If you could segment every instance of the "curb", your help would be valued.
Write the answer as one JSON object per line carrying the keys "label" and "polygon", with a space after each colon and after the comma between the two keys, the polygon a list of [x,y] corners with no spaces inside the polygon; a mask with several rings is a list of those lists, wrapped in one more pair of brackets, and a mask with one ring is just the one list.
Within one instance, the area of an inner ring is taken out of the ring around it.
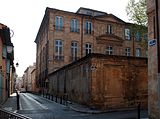
{"label": "curb", "polygon": [[69,107],[69,108],[77,112],[84,113],[93,114],[97,114],[106,113],[106,111],[100,111],[96,110],[98,111],[89,110],[87,111],[78,109],[74,107],[70,106]]}
{"label": "curb", "polygon": [[137,110],[135,108],[125,109],[120,109],[106,110],[102,111],[98,110],[86,110],[88,111],[85,110],[76,108],[72,106],[69,106],[69,108],[77,112],[83,113],[94,114],[99,114],[112,112],[125,111],[130,111]]}

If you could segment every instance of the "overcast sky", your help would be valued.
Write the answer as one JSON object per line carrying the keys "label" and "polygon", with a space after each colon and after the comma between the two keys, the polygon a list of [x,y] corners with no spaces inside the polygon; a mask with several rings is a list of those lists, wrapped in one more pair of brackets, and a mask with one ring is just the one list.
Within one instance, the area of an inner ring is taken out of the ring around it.
{"label": "overcast sky", "polygon": [[11,39],[14,45],[15,59],[14,63],[18,62],[19,63],[19,67],[17,67],[17,72],[18,76],[22,76],[25,70],[29,65],[33,65],[33,62],[37,61],[36,60],[36,45],[34,42],[36,36],[43,17],[45,12],[46,7],[55,8],[62,10],[73,12],[77,11],[79,7],[84,7],[96,10],[114,14],[115,15],[121,19],[127,22],[128,22],[128,18],[125,10],[128,2],[130,0],[0,0],[0,23],[7,25],[8,27],[14,31],[14,35]]}

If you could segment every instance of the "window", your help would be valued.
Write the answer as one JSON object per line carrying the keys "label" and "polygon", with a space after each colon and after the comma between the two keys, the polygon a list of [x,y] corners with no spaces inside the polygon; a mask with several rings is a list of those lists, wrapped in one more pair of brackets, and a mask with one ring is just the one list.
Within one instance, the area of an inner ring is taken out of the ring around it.
{"label": "window", "polygon": [[78,27],[78,20],[76,19],[72,19],[71,22],[71,32],[79,32]]}
{"label": "window", "polygon": [[86,55],[92,52],[92,47],[90,43],[86,43],[85,45]]}
{"label": "window", "polygon": [[130,29],[125,29],[125,39],[130,40],[131,39],[130,36]]}
{"label": "window", "polygon": [[112,46],[108,46],[106,49],[106,54],[111,55],[113,54],[113,50]]}
{"label": "window", "polygon": [[78,47],[78,46],[77,42],[72,42],[71,45],[71,50],[72,60],[77,60]]}
{"label": "window", "polygon": [[112,34],[112,27],[113,26],[109,25],[107,27],[107,32],[108,34]]}
{"label": "window", "polygon": [[148,34],[145,34],[144,37],[145,42],[148,42]]}
{"label": "window", "polygon": [[126,56],[130,56],[131,54],[131,49],[130,48],[126,48],[125,50],[125,54]]}
{"label": "window", "polygon": [[136,32],[136,41],[140,41],[141,40],[141,36],[140,32]]}
{"label": "window", "polygon": [[140,57],[141,55],[141,49],[140,48],[136,48],[136,57]]}
{"label": "window", "polygon": [[91,34],[92,30],[92,22],[86,21],[86,25],[85,30],[86,30],[86,34]]}
{"label": "window", "polygon": [[62,59],[62,49],[63,47],[62,40],[55,40],[55,57],[56,55],[55,59]]}
{"label": "window", "polygon": [[63,29],[63,18],[59,16],[56,16],[55,21],[55,29],[58,30],[62,31]]}

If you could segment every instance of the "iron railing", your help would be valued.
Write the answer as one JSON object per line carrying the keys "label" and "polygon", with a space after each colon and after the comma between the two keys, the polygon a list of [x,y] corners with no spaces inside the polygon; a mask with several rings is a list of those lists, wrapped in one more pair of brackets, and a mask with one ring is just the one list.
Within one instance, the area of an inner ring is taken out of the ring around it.
{"label": "iron railing", "polygon": [[14,113],[0,108],[0,119],[32,119],[28,117],[27,117],[23,115],[17,114],[19,113]]}

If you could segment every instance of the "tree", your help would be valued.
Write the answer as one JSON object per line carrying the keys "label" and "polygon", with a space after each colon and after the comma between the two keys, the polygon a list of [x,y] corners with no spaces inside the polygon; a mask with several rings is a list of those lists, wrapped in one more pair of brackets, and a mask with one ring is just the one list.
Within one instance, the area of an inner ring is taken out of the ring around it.
{"label": "tree", "polygon": [[146,0],[140,0],[136,1],[134,0],[130,0],[128,3],[127,7],[126,8],[127,15],[131,18],[128,20],[131,20],[134,24],[131,25],[131,31],[132,37],[134,37],[135,38],[138,30],[139,33],[140,32],[142,40],[141,39],[140,45],[147,51],[148,44],[147,43],[147,26],[148,22],[146,10],[147,10],[147,7]]}
{"label": "tree", "polygon": [[147,20],[148,22],[146,11],[147,9],[146,0],[140,0],[137,2],[134,0],[130,0],[128,3],[127,7],[126,8],[127,15],[129,16],[131,21],[138,25],[147,26]]}

